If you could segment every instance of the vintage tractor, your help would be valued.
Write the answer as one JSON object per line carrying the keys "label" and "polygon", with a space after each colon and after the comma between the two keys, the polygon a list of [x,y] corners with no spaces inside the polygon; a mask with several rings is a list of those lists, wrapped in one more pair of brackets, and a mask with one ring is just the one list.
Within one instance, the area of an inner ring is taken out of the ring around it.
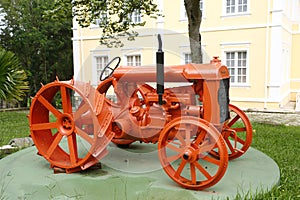
{"label": "vintage tractor", "polygon": [[[184,188],[199,190],[213,186],[222,178],[226,171],[228,160],[238,158],[246,152],[252,142],[252,126],[245,113],[235,106],[229,104],[229,87],[230,79],[227,67],[216,57],[208,64],[189,64],[174,66],[164,66],[164,59],[159,36],[159,49],[157,53],[157,66],[118,66],[121,59],[117,56],[103,70],[100,77],[101,82],[95,90],[90,84],[73,80],[67,81],[61,81],[57,80],[42,87],[32,100],[29,117],[31,136],[38,150],[38,154],[42,156],[49,161],[52,167],[63,169],[68,173],[84,170],[94,165],[108,153],[107,146],[112,142],[119,146],[130,148],[130,144],[137,141],[147,143],[157,143],[158,155],[162,167],[169,177]],[[152,86],[156,81],[156,89]],[[169,85],[167,89],[165,83]]]}

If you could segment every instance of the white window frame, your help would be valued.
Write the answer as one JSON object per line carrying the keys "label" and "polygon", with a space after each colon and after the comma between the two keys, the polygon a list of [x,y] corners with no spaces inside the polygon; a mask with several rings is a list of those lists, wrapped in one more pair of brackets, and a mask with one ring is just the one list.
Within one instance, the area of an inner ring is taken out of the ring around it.
{"label": "white window frame", "polygon": [[[230,16],[235,16],[248,15],[250,14],[250,10],[251,0],[247,0],[247,9],[248,10],[239,12],[238,10],[239,6],[239,2],[240,0],[234,0],[235,2],[234,6],[235,10],[235,12],[231,13],[232,12],[228,13],[227,12],[227,0],[223,0],[223,17]],[[233,0],[229,0],[231,1]],[[242,0],[243,1],[245,0]]]}
{"label": "white window frame", "polygon": [[99,26],[100,23],[102,19],[109,17],[108,16],[108,12],[103,12],[99,15],[101,16],[97,19],[96,18],[94,24],[98,26]]}
{"label": "white window frame", "polygon": [[[231,82],[232,80],[231,78],[230,82],[231,87],[232,86],[245,87],[249,87],[250,85],[249,81],[250,79],[249,75],[250,73],[250,67],[249,69],[250,64],[249,64],[250,62],[249,57],[250,59],[249,53],[249,49],[245,48],[227,48],[229,49],[224,49],[222,55],[222,60],[226,67],[230,68],[230,66],[227,66],[227,61],[226,54],[230,52],[234,52],[236,57],[235,58],[234,63],[235,69],[234,80],[235,78],[234,82]],[[246,81],[244,82],[238,82],[238,68],[237,70],[238,62],[238,52],[246,52],[246,66],[245,64],[246,72]],[[228,69],[229,70],[229,74],[231,77],[230,70],[231,69]]]}
{"label": "white window frame", "polygon": [[102,69],[98,69],[98,68],[97,64],[98,66],[97,59],[99,57],[107,57],[107,64],[110,60],[110,58],[108,54],[94,54],[92,58],[93,59],[92,62],[92,85],[93,85],[97,86],[99,81],[100,81],[99,78],[100,74],[102,70],[105,66],[105,63]]}
{"label": "white window frame", "polygon": [[101,11],[100,16],[100,17],[96,19],[91,23],[90,28],[99,28],[100,21],[105,17],[108,17],[108,11],[104,12],[105,11]]}
{"label": "white window frame", "polygon": [[200,0],[199,5],[200,3],[200,9],[202,12],[202,16],[204,14],[205,10],[204,8],[205,4],[205,0]]}
{"label": "white window frame", "polygon": [[[126,61],[125,66],[142,66],[142,55],[139,53],[135,53],[137,54],[129,54],[125,55]],[[128,57],[132,57],[131,56],[134,58],[133,63],[134,64],[130,65],[128,63]],[[140,63],[139,65],[136,61],[136,57],[139,56],[140,58]]]}
{"label": "white window frame", "polygon": [[[185,56],[186,54],[190,54],[191,55],[190,49],[190,45],[183,45],[178,47],[182,50],[180,50],[180,57],[181,55],[180,63],[181,65],[185,65],[186,63]],[[209,57],[206,51],[206,46],[207,46],[206,44],[202,44],[201,48],[202,52],[202,58],[203,64],[210,63],[210,62],[212,58]],[[190,63],[192,63],[192,59],[190,57]]]}
{"label": "white window frame", "polygon": [[[191,53],[189,52],[184,52],[183,55],[183,64],[187,64],[192,62]],[[186,57],[187,56],[189,56],[189,62],[187,62]]]}
{"label": "white window frame", "polygon": [[[106,55],[103,55],[99,56],[95,56],[94,59],[95,57],[96,68],[97,74],[96,72],[98,78],[99,76],[100,78],[100,75],[106,65],[107,65],[109,61],[109,57]],[[98,63],[98,58],[100,59],[100,63]],[[98,65],[100,65],[100,68],[98,68]]]}
{"label": "white window frame", "polygon": [[130,17],[133,23],[137,24],[142,22],[142,18],[141,13],[137,10],[133,10],[135,11],[131,13]]}

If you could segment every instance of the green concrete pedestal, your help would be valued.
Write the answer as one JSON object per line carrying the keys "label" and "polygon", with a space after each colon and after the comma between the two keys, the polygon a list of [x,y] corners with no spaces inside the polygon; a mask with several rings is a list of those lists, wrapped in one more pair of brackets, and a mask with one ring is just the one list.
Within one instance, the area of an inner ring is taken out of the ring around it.
{"label": "green concrete pedestal", "polygon": [[250,194],[254,197],[256,193],[269,190],[279,182],[280,174],[277,164],[270,158],[261,152],[251,148],[240,158],[229,162],[229,165],[225,175],[218,184],[204,191],[195,191],[183,189],[174,182],[164,173],[157,156],[156,145],[134,143],[130,149],[121,149],[112,144],[108,148],[110,153],[101,161],[102,165],[102,169],[94,169],[72,174],[54,174],[47,161],[42,157],[35,155],[37,151],[35,147],[28,148],[13,154],[0,160],[0,199],[31,199],[29,200],[54,199],[123,200],[166,200],[219,199],[233,198],[238,194],[243,195]]}

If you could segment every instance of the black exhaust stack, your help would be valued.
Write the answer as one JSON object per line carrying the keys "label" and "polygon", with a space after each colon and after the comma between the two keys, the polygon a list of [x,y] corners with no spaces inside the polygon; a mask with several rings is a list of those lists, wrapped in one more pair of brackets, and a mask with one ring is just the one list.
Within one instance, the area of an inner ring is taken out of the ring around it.
{"label": "black exhaust stack", "polygon": [[157,87],[158,101],[159,105],[163,105],[163,101],[164,87],[164,53],[162,50],[162,43],[161,36],[162,35],[158,34],[158,43],[159,47],[157,52],[156,53],[156,75]]}

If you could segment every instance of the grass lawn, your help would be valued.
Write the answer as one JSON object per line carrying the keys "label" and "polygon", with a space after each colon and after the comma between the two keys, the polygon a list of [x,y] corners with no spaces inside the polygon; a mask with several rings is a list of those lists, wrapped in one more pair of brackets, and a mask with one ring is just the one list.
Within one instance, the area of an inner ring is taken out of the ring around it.
{"label": "grass lawn", "polygon": [[292,200],[296,199],[300,199],[300,127],[292,126],[277,126],[264,124],[252,123],[255,130],[253,137],[252,147],[253,147],[261,151],[273,159],[278,165],[280,169],[280,182],[279,186],[273,188],[270,192],[263,194],[259,194],[255,197],[249,197],[246,199],[273,199],[275,200],[280,199],[285,200],[289,199]]}
{"label": "grass lawn", "polygon": [[[257,194],[255,197],[247,195],[245,199],[268,199],[281,200],[292,199],[290,200],[300,199],[300,127],[286,126],[277,126],[257,123],[253,123],[254,133],[252,147],[253,147],[263,152],[275,160],[279,166],[281,175],[280,180],[280,184],[272,189],[270,192],[262,194]],[[25,137],[29,135],[29,129],[27,117],[29,111],[22,111],[18,112],[14,111],[15,112],[0,112],[0,146],[7,144],[12,138],[21,137]],[[240,199],[239,194],[235,199]]]}
{"label": "grass lawn", "polygon": [[11,139],[21,137],[26,137],[30,135],[29,125],[27,117],[29,111],[8,111],[6,112],[0,112],[0,131],[1,129],[0,136],[0,146],[2,146],[8,144]]}

